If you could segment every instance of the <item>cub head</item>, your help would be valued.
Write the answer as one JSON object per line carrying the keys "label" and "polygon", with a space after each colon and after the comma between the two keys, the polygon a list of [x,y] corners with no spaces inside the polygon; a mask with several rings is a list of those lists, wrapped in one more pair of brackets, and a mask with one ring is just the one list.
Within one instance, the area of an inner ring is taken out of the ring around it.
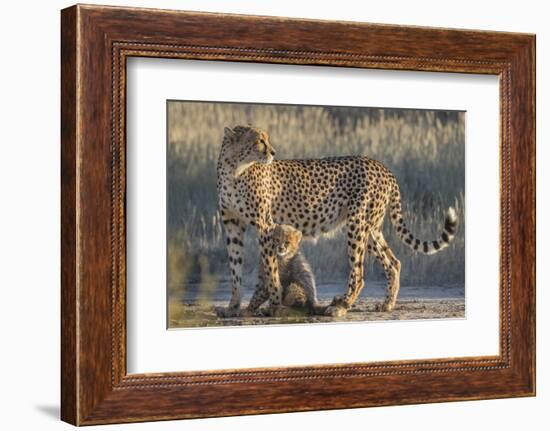
{"label": "cub head", "polygon": [[275,151],[269,140],[269,136],[266,132],[251,126],[237,126],[232,129],[225,126],[224,133],[224,144],[234,160],[238,163],[235,172],[235,176],[239,176],[255,163],[267,165],[272,162],[275,155]]}
{"label": "cub head", "polygon": [[278,256],[288,258],[294,256],[298,252],[301,239],[302,239],[302,233],[298,230],[288,225],[277,225],[274,230],[272,236],[275,249]]}

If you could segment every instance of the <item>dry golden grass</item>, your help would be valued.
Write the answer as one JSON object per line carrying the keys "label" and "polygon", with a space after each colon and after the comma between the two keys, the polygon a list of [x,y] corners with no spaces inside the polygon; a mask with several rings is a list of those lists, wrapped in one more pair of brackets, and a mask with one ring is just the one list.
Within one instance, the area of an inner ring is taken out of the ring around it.
{"label": "dry golden grass", "polygon": [[[385,109],[312,107],[185,102],[171,102],[168,106],[168,276],[170,296],[182,297],[187,286],[199,286],[200,299],[207,302],[219,284],[228,279],[228,265],[219,216],[216,210],[216,164],[224,127],[250,123],[267,130],[280,159],[324,157],[338,155],[365,155],[381,161],[393,171],[400,184],[406,221],[416,235],[430,239],[440,230],[447,207],[456,206],[461,226],[452,246],[437,255],[427,257],[414,254],[400,242],[389,224],[384,227],[385,236],[402,263],[402,284],[413,283],[426,285],[457,284],[464,283],[464,146],[465,134],[464,113]],[[345,280],[348,272],[344,238],[340,232],[328,238],[321,238],[316,244],[304,243],[304,252],[311,264],[319,281]],[[253,232],[246,237],[245,284],[248,289],[253,288],[257,261],[257,247]],[[369,259],[366,279],[383,279],[383,271]]]}

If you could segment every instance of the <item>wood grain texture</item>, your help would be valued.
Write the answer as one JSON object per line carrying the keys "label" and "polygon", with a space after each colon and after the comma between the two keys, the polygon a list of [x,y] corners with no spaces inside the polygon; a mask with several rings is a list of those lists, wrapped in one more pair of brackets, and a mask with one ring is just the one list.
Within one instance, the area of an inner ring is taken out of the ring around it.
{"label": "wood grain texture", "polygon": [[[281,412],[533,395],[535,390],[535,200],[534,86],[535,40],[534,35],[350,23],[93,6],[75,6],[62,12],[62,419],[77,425],[196,417]],[[501,134],[501,303],[500,354],[496,357],[445,358],[428,360],[301,367],[126,375],[125,322],[126,272],[125,250],[126,58],[137,56],[215,60],[494,74],[500,76]]]}
{"label": "wood grain texture", "polygon": [[77,286],[76,275],[76,214],[77,210],[76,197],[76,110],[77,101],[76,68],[77,61],[76,38],[77,31],[76,22],[76,9],[72,8],[62,14],[61,29],[61,209],[61,253],[62,257],[61,276],[62,289],[61,294],[61,365],[61,416],[63,420],[73,423],[77,422],[78,399],[77,390],[77,377],[78,372],[77,355],[77,303],[76,290]]}

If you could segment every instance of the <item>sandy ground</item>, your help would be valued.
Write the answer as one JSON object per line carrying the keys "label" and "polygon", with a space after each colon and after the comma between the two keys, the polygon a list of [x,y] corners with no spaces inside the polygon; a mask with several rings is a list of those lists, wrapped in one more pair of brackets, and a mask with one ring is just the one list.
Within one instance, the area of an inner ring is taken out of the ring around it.
{"label": "sandy ground", "polygon": [[[298,310],[292,310],[290,316],[284,317],[249,317],[221,318],[216,315],[215,308],[228,306],[226,301],[214,301],[205,306],[198,303],[170,302],[169,328],[221,326],[263,325],[270,324],[309,323],[319,323],[365,321],[401,320],[465,318],[465,302],[463,298],[413,298],[409,297],[398,301],[393,312],[375,312],[375,306],[381,302],[382,298],[370,299],[358,299],[354,305],[344,317],[336,318],[325,316],[309,316]],[[330,300],[320,301],[324,305],[329,305]]]}

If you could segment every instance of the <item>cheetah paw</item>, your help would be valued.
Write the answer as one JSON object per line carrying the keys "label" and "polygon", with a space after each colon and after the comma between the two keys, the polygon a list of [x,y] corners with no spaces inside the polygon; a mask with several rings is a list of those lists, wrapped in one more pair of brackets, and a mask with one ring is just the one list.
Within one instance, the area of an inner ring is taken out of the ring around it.
{"label": "cheetah paw", "polygon": [[271,317],[287,317],[291,314],[291,310],[289,307],[281,306],[270,306],[268,309],[266,314]]}
{"label": "cheetah paw", "polygon": [[381,304],[377,304],[375,307],[375,311],[378,312],[389,312],[393,311],[394,307],[394,306],[388,303],[385,303]]}
{"label": "cheetah paw", "polygon": [[240,317],[242,313],[239,307],[216,307],[215,310],[217,316],[221,318],[223,318]]}
{"label": "cheetah paw", "polygon": [[331,305],[326,308],[324,313],[326,316],[337,317],[342,317],[346,315],[348,310],[344,307],[339,305]]}
{"label": "cheetah paw", "polygon": [[240,314],[241,317],[255,317],[262,316],[262,314],[260,310],[254,310],[247,308],[243,310],[242,310]]}
{"label": "cheetah paw", "polygon": [[346,300],[344,296],[342,296],[338,295],[334,297],[330,305],[331,306],[339,306],[344,308],[348,308],[348,305]]}

